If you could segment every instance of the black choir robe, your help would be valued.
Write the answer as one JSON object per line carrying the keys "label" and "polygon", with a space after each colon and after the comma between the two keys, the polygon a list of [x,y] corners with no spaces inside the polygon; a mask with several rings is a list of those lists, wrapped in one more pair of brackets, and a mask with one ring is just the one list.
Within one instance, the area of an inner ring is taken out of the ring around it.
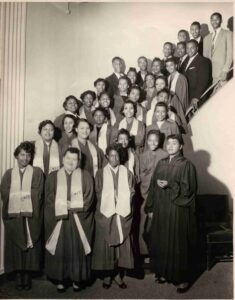
{"label": "black choir robe", "polygon": [[184,73],[184,71],[188,63],[189,57],[190,56],[186,56],[186,57],[183,61],[182,63],[181,61],[181,57],[178,61],[177,69],[181,74]]}
{"label": "black choir robe", "polygon": [[[81,110],[84,109],[84,112],[86,117],[85,119],[92,125],[96,124],[95,123],[92,112],[92,110],[87,109],[84,105],[80,108],[79,112],[81,115]],[[79,116],[80,118],[84,118],[80,115]]]}
{"label": "black choir robe", "polygon": [[124,104],[128,97],[129,96],[121,96],[119,93],[114,95],[113,111],[114,113],[116,118],[116,122],[118,122],[123,119],[124,116],[122,115],[121,110]]}
{"label": "black choir robe", "polygon": [[60,157],[60,161],[62,162],[62,158],[66,150],[70,147],[71,147],[72,140],[75,138],[76,138],[76,134],[74,133],[70,136],[68,136],[63,130],[62,135],[62,136],[58,143]]}
{"label": "black choir robe", "polygon": [[[197,181],[195,168],[192,163],[181,155],[177,155],[170,162],[168,158],[159,161],[153,175],[151,182],[148,196],[146,201],[145,210],[146,213],[153,213],[153,215],[150,232],[150,258],[151,266],[157,277],[162,276],[171,282],[179,283],[188,282],[193,271],[192,266],[193,259],[192,254],[195,247],[196,235],[195,208],[195,199],[197,188]],[[168,187],[162,189],[157,184],[157,179],[168,180]]]}
{"label": "black choir robe", "polygon": [[[68,211],[68,215],[63,217],[58,217],[55,216],[55,204],[57,184],[57,175],[58,171],[55,171],[48,176],[45,187],[45,241],[47,241],[54,229],[58,220],[63,219],[60,233],[55,253],[55,255],[50,254],[46,249],[45,264],[45,274],[51,279],[61,281],[68,279],[77,282],[86,281],[90,279],[91,271],[91,254],[85,255],[83,245],[71,210]],[[92,239],[94,227],[94,215],[93,211],[94,197],[93,180],[89,173],[84,170],[82,173],[82,183],[84,204],[83,208],[76,209],[76,213],[80,221],[88,241],[92,249]],[[67,180],[67,200],[71,201],[71,182],[72,176],[65,172]]]}
{"label": "black choir robe", "polygon": [[[102,190],[103,186],[103,170],[99,170],[95,178],[95,188],[97,199],[97,203],[95,215],[96,226],[95,233],[95,239],[93,251],[92,262],[92,269],[97,270],[114,270],[118,267],[129,269],[134,268],[134,263],[132,242],[130,236],[132,221],[132,212],[126,218],[120,216],[123,232],[124,241],[120,245],[119,235],[116,220],[116,214],[108,218],[103,215],[100,211]],[[128,180],[129,184],[131,201],[133,196],[135,192],[134,187],[134,178],[131,172],[128,170]],[[114,189],[117,189],[118,185],[118,171],[116,175],[113,171],[111,171],[113,176],[114,184]]]}
{"label": "black choir robe", "polygon": [[143,88],[145,83],[145,79],[146,75],[150,74],[151,73],[147,72],[144,78],[144,81],[141,75],[141,71],[140,70],[137,74],[136,84],[141,88]]}
{"label": "black choir robe", "polygon": [[[2,210],[2,215],[5,231],[4,239],[5,237],[4,252],[4,267],[6,273],[19,270],[32,271],[39,271],[42,266],[43,257],[42,252],[43,213],[43,208],[44,202],[43,198],[44,182],[44,175],[40,168],[36,167],[33,167],[33,173],[31,189],[31,196],[33,209],[33,213],[32,217],[28,217],[28,223],[31,237],[33,244],[33,248],[27,248],[26,222],[26,218],[20,215],[16,217],[8,216],[8,207],[10,191],[12,169],[7,170],[2,179],[1,186],[1,198],[3,203]],[[20,172],[21,182],[22,184],[24,173]]]}
{"label": "black choir robe", "polygon": [[108,90],[107,90],[109,94],[111,97],[116,93],[118,92],[118,82],[119,82],[118,78],[115,73],[112,73],[111,75],[106,78],[106,80],[108,83]]}

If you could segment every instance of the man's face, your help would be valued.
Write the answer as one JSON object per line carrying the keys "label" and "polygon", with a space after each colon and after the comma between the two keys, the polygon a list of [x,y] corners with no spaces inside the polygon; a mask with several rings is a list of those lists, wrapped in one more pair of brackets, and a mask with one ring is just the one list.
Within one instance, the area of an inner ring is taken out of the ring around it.
{"label": "man's face", "polygon": [[196,39],[200,36],[200,29],[198,25],[191,25],[190,30],[190,32],[193,38]]}
{"label": "man's face", "polygon": [[114,72],[119,73],[123,72],[122,71],[122,63],[120,59],[115,59],[112,64],[113,66]]}
{"label": "man's face", "polygon": [[183,44],[179,44],[178,46],[177,44],[177,53],[180,58],[183,57],[186,53],[186,48]]}
{"label": "man's face", "polygon": [[172,55],[173,50],[171,44],[168,44],[168,43],[164,45],[163,50],[164,55],[166,58]]}
{"label": "man's face", "polygon": [[214,30],[220,27],[222,22],[222,21],[218,15],[213,15],[211,18],[211,24]]}
{"label": "man's face", "polygon": [[198,47],[192,42],[188,43],[187,44],[187,53],[189,57],[193,57],[198,51]]}
{"label": "man's face", "polygon": [[141,71],[146,71],[147,69],[147,60],[144,58],[140,58],[138,61],[138,65]]}

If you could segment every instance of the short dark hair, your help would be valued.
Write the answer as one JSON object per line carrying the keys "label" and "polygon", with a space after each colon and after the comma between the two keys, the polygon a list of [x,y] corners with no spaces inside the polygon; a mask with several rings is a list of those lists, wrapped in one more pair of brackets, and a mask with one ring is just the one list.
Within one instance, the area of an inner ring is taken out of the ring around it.
{"label": "short dark hair", "polygon": [[155,57],[152,62],[152,64],[157,61],[161,63],[161,59],[159,57]]}
{"label": "short dark hair", "polygon": [[116,60],[121,60],[119,61],[123,62],[123,59],[121,57],[117,56],[116,56],[112,58],[112,63]]}
{"label": "short dark hair", "polygon": [[191,43],[195,43],[194,44],[198,49],[199,43],[194,39],[190,39],[187,43],[187,44]]}
{"label": "short dark hair", "polygon": [[153,77],[154,81],[154,85],[155,84],[156,78],[154,75],[155,74],[149,73],[147,73],[144,80],[145,83],[148,76],[149,76]]}
{"label": "short dark hair", "polygon": [[63,154],[63,157],[69,152],[73,154],[77,154],[79,160],[80,156],[80,150],[78,148],[74,147],[68,147]]}
{"label": "short dark hair", "polygon": [[55,126],[53,122],[50,120],[45,120],[41,122],[40,123],[38,127],[38,133],[41,134],[42,128],[49,124],[53,127],[54,131],[55,130]]}
{"label": "short dark hair", "polygon": [[165,63],[172,62],[175,64],[177,64],[175,58],[173,57],[169,58],[165,61]]}
{"label": "short dark hair", "polygon": [[168,110],[168,107],[166,103],[164,102],[158,102],[155,106],[154,112],[155,111],[157,107],[165,107],[166,111]]}
{"label": "short dark hair", "polygon": [[222,14],[218,13],[220,12],[215,12],[211,15],[210,19],[211,18],[215,15],[219,17],[221,22],[222,20]]}
{"label": "short dark hair", "polygon": [[116,151],[119,155],[120,157],[120,152],[122,148],[121,144],[117,143],[114,143],[107,147],[105,152],[107,157],[111,151]]}
{"label": "short dark hair", "polygon": [[144,56],[140,56],[137,61],[141,60],[139,59],[143,59],[147,62],[145,63],[148,63],[148,61],[146,57]]}
{"label": "short dark hair", "polygon": [[123,79],[127,81],[128,85],[131,86],[131,82],[129,78],[125,75],[123,76],[121,76],[118,80],[119,83],[121,79],[122,81]]}
{"label": "short dark hair", "polygon": [[106,91],[105,91],[103,92],[98,96],[98,100],[100,100],[103,95],[107,95],[109,98],[111,102],[111,97],[109,93]]}
{"label": "short dark hair", "polygon": [[186,49],[186,42],[182,41],[181,41],[177,43],[177,47],[179,45],[183,45]]}
{"label": "short dark hair", "polygon": [[159,130],[153,129],[149,131],[148,131],[147,135],[147,139],[148,139],[150,135],[155,135],[159,138],[157,139],[160,139],[161,134]]}
{"label": "short dark hair", "polygon": [[163,45],[163,47],[168,44],[169,45],[170,45],[173,50],[173,43],[169,42],[165,42]]}
{"label": "short dark hair", "polygon": [[117,138],[118,140],[119,136],[123,134],[124,136],[125,134],[130,141],[130,139],[131,137],[129,131],[126,129],[122,128],[118,131]]}
{"label": "short dark hair", "polygon": [[17,158],[21,150],[24,150],[25,152],[30,154],[31,156],[31,158],[33,158],[35,151],[35,145],[32,143],[28,141],[23,141],[25,142],[22,142],[18,145],[14,151],[14,157]]}
{"label": "short dark hair", "polygon": [[164,88],[161,90],[157,92],[157,96],[159,96],[159,94],[163,93],[167,93],[168,97],[170,96],[170,90],[169,89],[165,87],[166,88]]}
{"label": "short dark hair", "polygon": [[70,95],[66,97],[63,103],[63,108],[66,109],[67,103],[70,99],[71,99],[75,100],[78,106],[79,106],[79,101],[75,96],[71,95]]}
{"label": "short dark hair", "polygon": [[94,130],[93,129],[93,125],[89,123],[87,119],[83,118],[79,118],[77,121],[76,128],[80,125],[79,124],[83,122],[88,124],[90,128],[90,131]]}
{"label": "short dark hair", "polygon": [[62,128],[64,128],[64,122],[66,118],[69,118],[73,120],[74,121],[73,130],[76,128],[77,123],[78,119],[74,116],[70,114],[65,114],[62,121]]}
{"label": "short dark hair", "polygon": [[130,67],[127,73],[128,74],[130,72],[135,72],[137,75],[137,71],[136,68],[132,67]]}
{"label": "short dark hair", "polygon": [[164,76],[158,76],[157,78],[156,76],[155,84],[157,80],[160,79],[164,81],[166,86],[168,85],[167,78]]}
{"label": "short dark hair", "polygon": [[170,139],[178,140],[179,144],[182,145],[184,144],[182,137],[182,135],[180,134],[172,134],[168,136],[167,137],[167,141]]}
{"label": "short dark hair", "polygon": [[87,95],[91,95],[93,99],[93,102],[96,98],[96,93],[94,91],[88,90],[84,92],[80,95],[80,97],[82,100],[83,102],[84,100],[84,99]]}
{"label": "short dark hair", "polygon": [[200,30],[201,26],[199,22],[198,21],[194,21],[191,25],[192,27],[194,25],[199,27]]}
{"label": "short dark hair", "polygon": [[142,89],[141,91],[141,88],[136,84],[134,85],[130,88],[129,95],[131,91],[134,90],[138,90],[141,94]]}
{"label": "short dark hair", "polygon": [[105,118],[106,116],[107,118],[107,112],[104,108],[99,106],[100,107],[98,107],[92,112],[93,118],[95,114],[98,110],[99,111],[102,112]]}
{"label": "short dark hair", "polygon": [[183,29],[180,29],[178,32],[178,36],[179,34],[179,33],[183,32],[184,33],[187,35],[189,35],[187,30]]}
{"label": "short dark hair", "polygon": [[108,87],[108,81],[102,78],[99,78],[95,80],[94,83],[94,87],[96,87],[96,86],[99,82],[103,82],[105,85],[105,91]]}
{"label": "short dark hair", "polygon": [[126,100],[123,105],[120,112],[121,112],[122,115],[124,115],[123,110],[124,112],[124,108],[126,104],[132,104],[134,109],[134,118],[136,116],[137,110],[137,106],[135,102],[134,104],[134,102],[130,100]]}

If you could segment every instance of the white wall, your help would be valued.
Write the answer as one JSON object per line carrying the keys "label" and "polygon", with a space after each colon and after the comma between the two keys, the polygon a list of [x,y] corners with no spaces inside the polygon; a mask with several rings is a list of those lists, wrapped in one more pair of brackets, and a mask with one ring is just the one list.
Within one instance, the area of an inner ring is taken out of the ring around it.
{"label": "white wall", "polygon": [[[99,77],[105,77],[112,72],[111,61],[112,57],[118,55],[125,59],[127,67],[136,66],[137,56],[144,55],[151,59],[156,56],[162,56],[162,46],[165,41],[177,42],[177,31],[182,28],[189,29],[191,22],[196,20],[202,23],[208,23],[211,13],[218,11],[222,13],[224,21],[223,25],[226,29],[228,19],[233,15],[233,3],[70,3],[71,15],[66,14],[62,4],[62,10],[49,3],[29,3],[27,17],[26,66],[25,131],[25,139],[35,139],[37,135],[37,127],[39,122],[46,118],[53,118],[63,111],[61,106],[64,98],[69,94],[73,94],[78,97],[86,89],[92,89],[94,80]],[[185,153],[196,165],[199,177],[199,192],[223,193],[228,192],[235,195],[233,188],[235,180],[234,175],[235,155],[232,156],[234,134],[233,113],[232,108],[234,100],[231,96],[232,81],[202,108],[191,124],[193,132],[193,150],[186,146]],[[210,155],[210,166],[206,166]]]}

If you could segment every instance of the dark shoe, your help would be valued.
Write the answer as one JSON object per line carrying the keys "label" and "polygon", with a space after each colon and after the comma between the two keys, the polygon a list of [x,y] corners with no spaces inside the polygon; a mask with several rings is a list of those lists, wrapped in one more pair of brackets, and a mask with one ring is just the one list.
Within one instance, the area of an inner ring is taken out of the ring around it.
{"label": "dark shoe", "polygon": [[104,281],[102,285],[104,289],[109,289],[111,287],[111,283],[106,283]]}
{"label": "dark shoe", "polygon": [[182,293],[180,294],[187,292],[190,287],[191,286],[187,283],[183,283],[185,284],[180,284],[177,289],[177,293]]}
{"label": "dark shoe", "polygon": [[162,277],[161,277],[157,279],[157,281],[159,284],[163,284],[166,283],[166,279]]}
{"label": "dark shoe", "polygon": [[58,284],[57,287],[57,292],[60,293],[64,293],[66,290],[64,285],[62,284]]}
{"label": "dark shoe", "polygon": [[73,283],[73,290],[74,292],[78,292],[82,290],[84,287],[76,283]]}
{"label": "dark shoe", "polygon": [[19,291],[23,290],[23,286],[24,288],[23,283],[23,276],[21,272],[17,272],[16,277],[16,289]]}
{"label": "dark shoe", "polygon": [[121,283],[120,283],[115,280],[114,279],[115,283],[120,287],[118,288],[124,289],[128,288],[127,287],[126,283],[122,281]]}
{"label": "dark shoe", "polygon": [[28,272],[27,272],[25,273],[24,273],[23,277],[23,281],[24,289],[26,290],[30,290],[32,286],[32,281],[30,276]]}

